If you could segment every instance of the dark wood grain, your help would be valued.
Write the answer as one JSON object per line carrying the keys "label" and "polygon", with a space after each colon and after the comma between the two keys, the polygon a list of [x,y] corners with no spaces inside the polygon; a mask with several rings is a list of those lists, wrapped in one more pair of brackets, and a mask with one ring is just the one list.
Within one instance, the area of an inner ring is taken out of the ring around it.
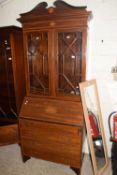
{"label": "dark wood grain", "polygon": [[81,166],[80,165],[81,159],[81,149],[82,141],[81,143],[82,137],[82,131],[80,127],[75,127],[67,125],[53,124],[50,123],[33,121],[25,119],[20,119],[20,126],[21,142],[23,151],[25,155],[34,156],[48,160],[54,161],[56,162],[63,163],[77,167]]}
{"label": "dark wood grain", "polygon": [[11,124],[18,123],[18,116],[22,102],[26,92],[25,84],[24,65],[24,61],[23,54],[24,56],[23,49],[23,38],[22,29],[18,27],[12,26],[8,26],[6,27],[0,27],[0,145],[10,144],[19,142],[18,141],[18,131],[17,124],[15,125],[11,125]]}
{"label": "dark wood grain", "polygon": [[[30,67],[30,62],[41,62],[41,57],[46,55],[48,59],[48,64],[46,64],[46,70],[48,67],[49,89],[49,96],[56,96],[60,98],[69,99],[79,100],[78,90],[78,86],[79,82],[84,81],[86,74],[86,40],[87,22],[91,12],[86,11],[86,7],[73,7],[67,4],[62,1],[55,1],[55,7],[46,8],[47,4],[46,3],[42,3],[38,5],[31,11],[27,13],[21,14],[21,18],[17,19],[22,23],[24,34],[24,39],[25,55],[26,61],[25,59],[26,76],[27,84],[26,82],[27,90],[27,96],[32,90],[32,79],[34,80],[33,93],[37,93],[37,91],[40,87],[44,90],[47,85],[45,87],[45,82],[47,82],[47,75],[40,74],[42,64],[35,64],[41,66],[36,66]],[[37,44],[38,42],[34,36],[36,34],[43,34],[44,32],[47,34],[48,42],[48,51],[47,48],[47,43],[45,47],[46,40]],[[31,56],[26,52],[30,50],[31,47],[33,51],[36,50]],[[32,76],[29,71],[34,72],[35,76]],[[29,43],[29,34],[32,38]],[[66,37],[70,37],[70,39],[65,39]],[[60,69],[63,68],[64,72]],[[62,8],[62,13],[60,12]],[[40,50],[42,51],[40,54]]]}
{"label": "dark wood grain", "polygon": [[17,143],[19,142],[18,131],[18,125],[16,124],[11,124],[13,125],[1,126],[0,127],[0,146],[12,144]]}
{"label": "dark wood grain", "polygon": [[7,122],[8,122],[8,118],[15,118],[18,116],[20,109],[22,101],[25,95],[25,83],[24,68],[23,49],[23,40],[22,29],[18,27],[12,26],[8,26],[10,27],[0,27],[0,118],[3,118],[3,120],[7,118]]}
{"label": "dark wood grain", "polygon": [[80,171],[82,160],[82,153],[83,137],[84,123],[83,112],[79,89],[79,82],[84,81],[86,76],[86,51],[87,29],[88,20],[91,12],[87,11],[85,7],[74,7],[62,1],[59,0],[54,2],[54,7],[47,7],[47,2],[42,2],[29,12],[20,15],[19,21],[20,21],[23,27],[24,49],[25,72],[26,78],[26,97],[25,97],[20,111],[19,126],[22,156],[31,156],[65,164],[78,169],[77,174],[81,172]]}
{"label": "dark wood grain", "polygon": [[61,100],[57,100],[42,98],[37,98],[27,97],[26,99],[25,97],[20,113],[21,118],[26,118],[34,120],[39,120],[51,122],[64,124],[68,124],[78,126],[83,126],[84,121],[83,116],[82,106],[81,103]]}
{"label": "dark wood grain", "polygon": [[12,62],[13,72],[14,82],[15,94],[16,100],[17,114],[19,114],[19,113],[23,99],[26,93],[26,90],[25,85],[26,87],[25,80],[25,75],[24,62],[24,58],[23,41],[23,36],[22,29],[20,29],[20,32],[16,31],[13,33],[11,33],[11,38],[12,54]]}

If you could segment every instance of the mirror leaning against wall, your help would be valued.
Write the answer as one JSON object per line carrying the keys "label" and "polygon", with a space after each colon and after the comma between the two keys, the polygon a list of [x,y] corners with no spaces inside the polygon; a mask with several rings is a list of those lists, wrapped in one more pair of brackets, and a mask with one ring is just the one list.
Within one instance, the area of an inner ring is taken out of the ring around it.
{"label": "mirror leaning against wall", "polygon": [[79,84],[80,88],[82,102],[84,114],[84,116],[86,124],[87,133],[89,145],[92,161],[94,172],[95,175],[99,175],[103,174],[103,173],[106,168],[108,164],[108,160],[107,149],[105,139],[104,130],[102,121],[102,117],[101,110],[100,106],[98,93],[96,80],[88,80],[90,81],[83,82]]}

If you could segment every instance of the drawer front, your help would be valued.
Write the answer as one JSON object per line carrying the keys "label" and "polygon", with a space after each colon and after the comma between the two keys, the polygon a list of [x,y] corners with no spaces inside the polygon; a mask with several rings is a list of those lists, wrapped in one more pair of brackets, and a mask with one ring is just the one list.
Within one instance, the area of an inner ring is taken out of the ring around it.
{"label": "drawer front", "polygon": [[73,126],[63,125],[50,123],[46,123],[37,121],[32,121],[25,119],[20,119],[19,123],[20,129],[21,142],[23,154],[40,158],[60,163],[63,163],[72,166],[76,167],[80,167],[81,162],[82,142],[82,128],[75,127]]}

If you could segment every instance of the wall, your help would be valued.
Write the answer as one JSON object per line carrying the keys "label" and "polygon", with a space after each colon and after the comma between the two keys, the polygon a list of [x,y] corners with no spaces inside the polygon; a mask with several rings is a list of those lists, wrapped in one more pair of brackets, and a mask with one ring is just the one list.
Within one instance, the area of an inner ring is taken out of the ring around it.
{"label": "wall", "polygon": [[[74,0],[71,4],[71,0],[66,0],[67,3],[77,6],[87,5],[88,9],[92,11],[93,17],[89,24],[88,46],[87,57],[88,61],[87,62],[87,79],[90,79],[95,78],[97,81],[99,92],[101,105],[102,115],[103,115],[104,129],[106,134],[106,138],[109,156],[110,152],[111,144],[109,140],[108,122],[108,115],[109,115],[111,111],[116,110],[117,104],[117,90],[116,92],[117,86],[117,82],[113,80],[113,78],[111,72],[111,67],[115,65],[117,61],[117,9],[116,11],[117,4],[117,0]],[[19,25],[21,24],[15,20],[19,17],[20,12],[21,14],[30,10],[41,1],[39,0],[9,0],[7,3],[0,6],[0,26],[15,25],[21,26]],[[53,0],[49,0],[47,1],[50,7],[51,4],[52,5]],[[85,147],[86,152],[87,151],[87,147]]]}

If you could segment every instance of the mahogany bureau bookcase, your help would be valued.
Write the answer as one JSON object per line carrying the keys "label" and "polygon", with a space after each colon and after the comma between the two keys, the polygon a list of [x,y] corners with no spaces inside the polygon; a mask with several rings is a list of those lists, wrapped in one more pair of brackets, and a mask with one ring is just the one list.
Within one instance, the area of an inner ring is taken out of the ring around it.
{"label": "mahogany bureau bookcase", "polygon": [[86,62],[86,51],[87,29],[87,22],[91,13],[86,10],[86,7],[74,7],[69,5],[62,1],[55,1],[52,7],[47,7],[48,5],[45,1],[37,5],[34,9],[29,12],[22,14],[18,20],[22,23],[24,42],[24,50],[26,82],[26,97],[24,98],[19,117],[19,125],[21,148],[24,160],[31,156],[55,162],[62,163],[74,168],[79,174],[82,161],[83,130],[84,126],[83,113],[82,105],[80,100],[79,83],[80,82],[85,80]]}

